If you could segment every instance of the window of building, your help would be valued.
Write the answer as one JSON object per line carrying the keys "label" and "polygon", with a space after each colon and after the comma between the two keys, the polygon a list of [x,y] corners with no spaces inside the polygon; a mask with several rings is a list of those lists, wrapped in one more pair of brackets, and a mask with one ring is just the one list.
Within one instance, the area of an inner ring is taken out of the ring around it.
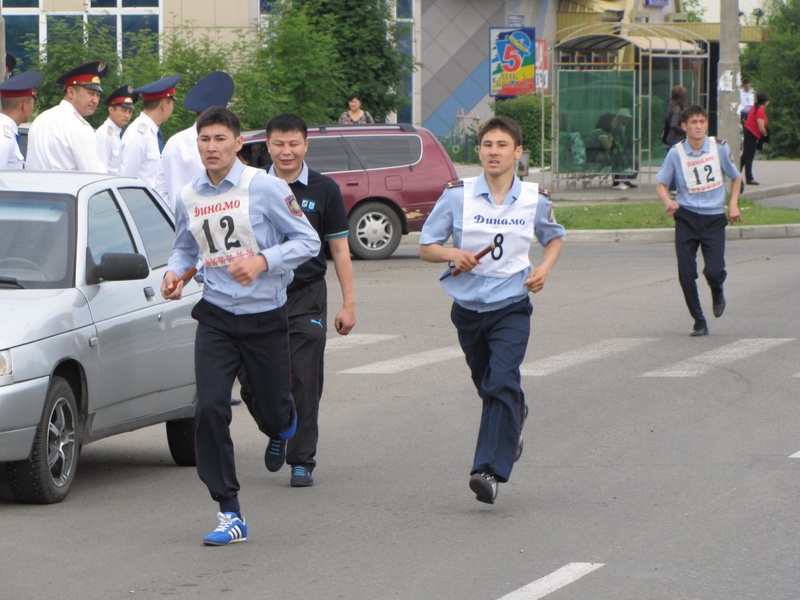
{"label": "window of building", "polygon": [[39,8],[39,0],[2,0],[2,8]]}

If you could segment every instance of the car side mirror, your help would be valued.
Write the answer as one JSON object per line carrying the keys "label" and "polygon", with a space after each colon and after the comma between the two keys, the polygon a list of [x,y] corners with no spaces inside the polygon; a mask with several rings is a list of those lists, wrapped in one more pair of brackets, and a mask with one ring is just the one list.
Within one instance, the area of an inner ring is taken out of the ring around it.
{"label": "car side mirror", "polygon": [[150,271],[146,257],[137,253],[107,253],[102,256],[100,264],[96,264],[88,247],[86,253],[86,279],[88,284],[96,284],[103,280],[108,281],[140,280],[146,278]]}

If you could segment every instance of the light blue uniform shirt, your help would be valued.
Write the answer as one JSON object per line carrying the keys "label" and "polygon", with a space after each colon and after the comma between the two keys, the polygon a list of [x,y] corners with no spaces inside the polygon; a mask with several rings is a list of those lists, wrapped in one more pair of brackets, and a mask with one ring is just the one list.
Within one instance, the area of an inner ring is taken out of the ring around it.
{"label": "light blue uniform shirt", "polygon": [[[296,216],[288,207],[286,198],[293,195],[285,181],[262,172],[253,177],[249,190],[249,215],[260,253],[267,260],[268,270],[262,273],[249,286],[242,286],[229,274],[228,267],[204,267],[204,299],[222,309],[233,314],[250,314],[269,311],[284,305],[286,301],[286,288],[291,281],[296,267],[319,253],[320,245],[319,237],[304,215]],[[179,275],[196,265],[201,257],[200,249],[189,227],[189,216],[180,195],[176,205],[176,236],[168,268]],[[191,183],[194,191],[202,196],[212,197],[225,192],[237,184],[244,170],[244,165],[238,159],[219,186],[214,186],[205,172]]]}
{"label": "light blue uniform shirt", "polygon": [[[657,175],[657,182],[668,186],[674,179],[677,186],[676,201],[680,206],[698,214],[707,215],[716,215],[725,213],[726,190],[724,185],[705,192],[689,193],[677,148],[671,147]],[[724,174],[732,180],[740,177],[739,171],[731,160],[729,146],[717,139],[717,146],[721,168]],[[709,136],[706,136],[700,152],[695,152],[690,145],[688,140],[681,142],[688,156],[693,157],[699,157],[710,152]]]}
{"label": "light blue uniform shirt", "polygon": [[[528,293],[525,282],[531,270],[530,266],[507,278],[484,277],[467,271],[455,277],[450,276],[442,280],[442,287],[461,307],[478,312],[486,312],[500,309],[523,299]],[[447,188],[439,199],[424,225],[420,237],[420,245],[437,244],[444,245],[452,236],[454,248],[460,248],[463,228],[464,187]],[[546,195],[539,193],[534,224],[534,235],[543,247],[553,239],[565,236],[565,229],[552,218],[552,204]],[[474,193],[488,203],[493,203],[485,176],[482,172],[476,179]],[[522,191],[522,182],[515,176],[511,189],[503,201],[503,205],[513,204],[519,197]],[[448,267],[447,272],[451,271],[453,267]]]}

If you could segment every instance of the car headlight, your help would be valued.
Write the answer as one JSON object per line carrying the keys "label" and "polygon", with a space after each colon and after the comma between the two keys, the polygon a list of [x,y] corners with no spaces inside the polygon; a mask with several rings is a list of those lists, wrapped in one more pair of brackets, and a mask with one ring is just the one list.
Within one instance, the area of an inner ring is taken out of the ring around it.
{"label": "car headlight", "polygon": [[11,355],[11,350],[4,350],[0,352],[0,376],[9,376],[13,374]]}

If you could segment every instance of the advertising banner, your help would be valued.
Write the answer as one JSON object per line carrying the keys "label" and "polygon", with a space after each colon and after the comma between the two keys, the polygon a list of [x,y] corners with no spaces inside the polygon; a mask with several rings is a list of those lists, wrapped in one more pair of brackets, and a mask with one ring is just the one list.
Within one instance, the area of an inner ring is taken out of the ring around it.
{"label": "advertising banner", "polygon": [[535,28],[529,27],[511,28],[507,27],[489,28],[489,41],[491,61],[491,75],[490,96],[515,96],[535,92],[535,61],[536,57],[535,46]]}

